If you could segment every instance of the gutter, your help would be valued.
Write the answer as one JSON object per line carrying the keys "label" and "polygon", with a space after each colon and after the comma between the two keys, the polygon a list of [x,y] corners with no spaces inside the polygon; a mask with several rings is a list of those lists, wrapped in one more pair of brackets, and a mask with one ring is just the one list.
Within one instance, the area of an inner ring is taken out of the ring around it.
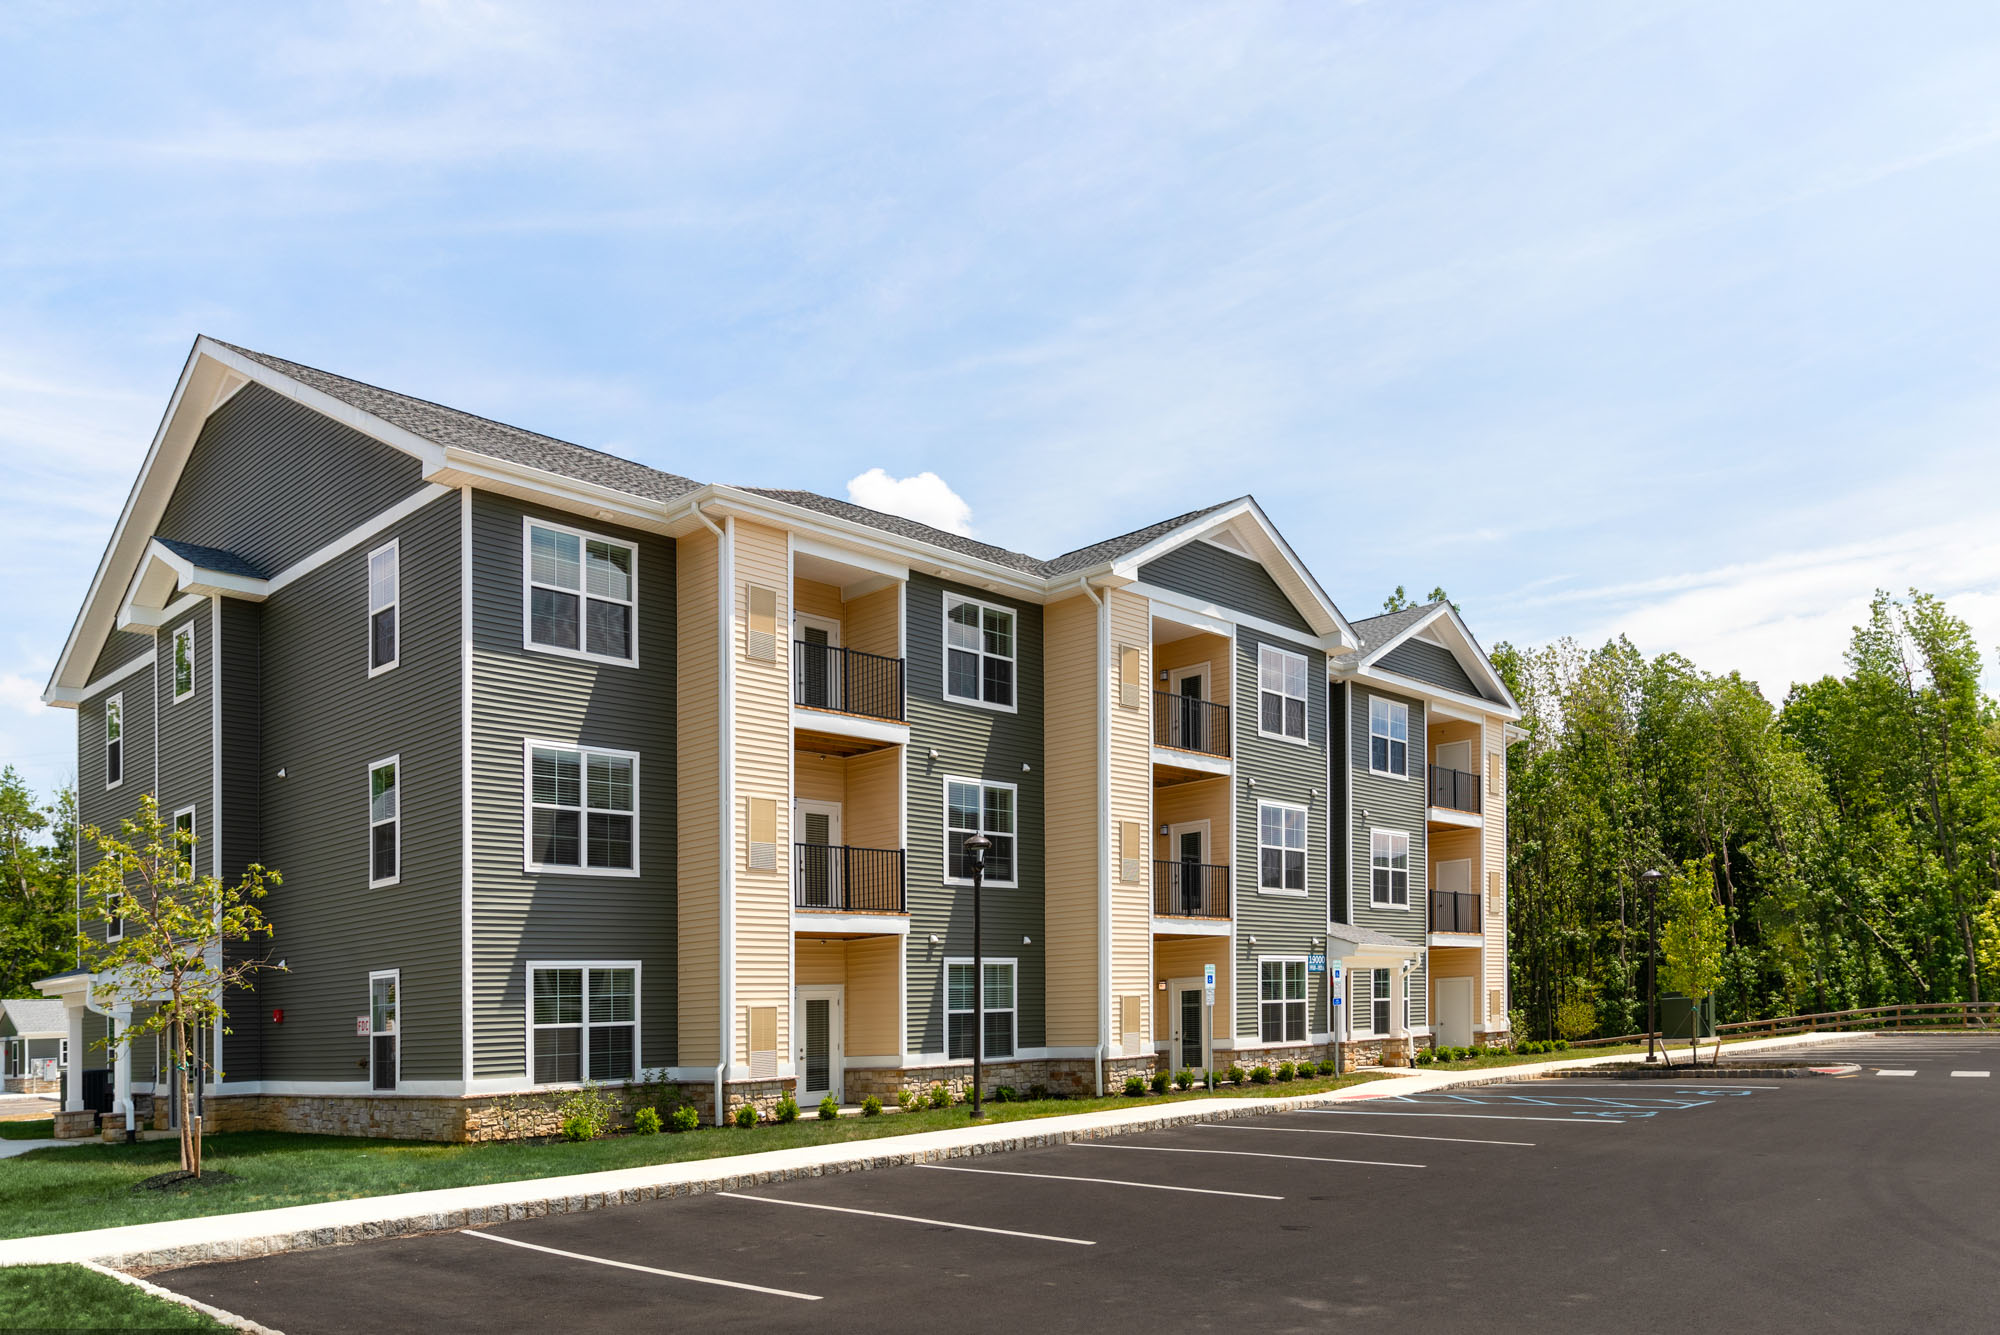
{"label": "gutter", "polygon": [[1095,1094],[1101,1098],[1105,1092],[1104,1066],[1106,1062],[1110,1024],[1111,942],[1109,859],[1110,817],[1108,775],[1109,758],[1108,713],[1108,610],[1103,598],[1090,586],[1087,576],[1079,579],[1077,589],[1097,607],[1097,658],[1096,687],[1099,740],[1096,770],[1097,801],[1099,822],[1097,891],[1098,907],[1099,985],[1098,990],[1099,1036],[1094,1059]]}
{"label": "gutter", "polygon": [[686,511],[717,537],[719,600],[718,606],[720,715],[719,874],[718,1035],[713,1097],[715,1125],[725,1125],[724,1087],[726,1071],[733,1054],[734,974],[734,907],[732,818],[734,806],[734,765],[733,659],[731,641],[733,589],[733,519],[725,519],[725,527],[717,526],[696,501]]}

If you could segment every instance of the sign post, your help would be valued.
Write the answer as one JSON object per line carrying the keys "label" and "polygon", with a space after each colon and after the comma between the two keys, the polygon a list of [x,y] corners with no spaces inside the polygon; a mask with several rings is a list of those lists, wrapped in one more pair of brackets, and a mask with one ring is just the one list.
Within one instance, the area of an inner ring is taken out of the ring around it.
{"label": "sign post", "polygon": [[1216,969],[1213,963],[1204,964],[1204,992],[1206,1013],[1205,1024],[1207,1040],[1204,1050],[1207,1089],[1212,1093],[1214,1086],[1213,1055],[1213,1011],[1216,987]]}
{"label": "sign post", "polygon": [[1344,969],[1339,965],[1335,965],[1326,971],[1330,996],[1330,1027],[1333,1032],[1334,1063],[1336,1078],[1344,1074],[1344,1065],[1342,1051],[1345,1023],[1344,999],[1341,984]]}

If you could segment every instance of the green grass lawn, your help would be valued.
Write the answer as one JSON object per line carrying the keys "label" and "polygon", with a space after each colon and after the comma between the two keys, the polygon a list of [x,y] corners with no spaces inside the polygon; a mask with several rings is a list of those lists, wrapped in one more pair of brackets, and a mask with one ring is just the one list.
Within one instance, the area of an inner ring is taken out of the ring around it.
{"label": "green grass lawn", "polygon": [[223,1331],[228,1328],[198,1312],[164,1300],[81,1266],[51,1265],[0,1268],[0,1326],[9,1329],[76,1330]]}
{"label": "green grass lawn", "polygon": [[40,1119],[0,1122],[0,1139],[20,1140],[47,1139],[53,1138],[53,1117]]}
{"label": "green grass lawn", "polygon": [[[1571,1048],[1562,1051],[1529,1055],[1502,1053],[1453,1062],[1443,1062],[1417,1066],[1416,1070],[1457,1071],[1618,1055],[1644,1054],[1647,1045],[1643,1042]],[[1689,1048],[1685,1038],[1676,1041],[1667,1054],[1676,1066],[1689,1064]],[[1711,1060],[1715,1051],[1713,1040],[1705,1039],[1701,1043],[1702,1062]],[[1723,1038],[1725,1048],[1734,1043],[1753,1041],[1762,1035]]]}
{"label": "green grass lawn", "polygon": [[[46,1234],[379,1195],[610,1170],[810,1145],[890,1137],[968,1125],[967,1107],[959,1106],[822,1122],[807,1113],[797,1123],[750,1128],[710,1128],[686,1134],[624,1135],[586,1143],[497,1143],[454,1145],[262,1132],[216,1134],[205,1138],[204,1170],[231,1173],[237,1180],[185,1190],[136,1190],[134,1184],[177,1167],[178,1145],[173,1141],[41,1149],[0,1164],[0,1238]],[[986,1104],[988,1122],[1005,1122],[1124,1107],[1171,1103],[1204,1096],[1197,1090],[1186,1093]],[[1378,1077],[1364,1073],[1217,1090],[1219,1097],[1289,1097],[1337,1088]]]}

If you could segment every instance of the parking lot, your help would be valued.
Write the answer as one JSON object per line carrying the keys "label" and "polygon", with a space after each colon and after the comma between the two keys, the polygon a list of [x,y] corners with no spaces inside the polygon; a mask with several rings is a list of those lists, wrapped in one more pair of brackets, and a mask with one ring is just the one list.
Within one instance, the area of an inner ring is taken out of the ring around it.
{"label": "parking lot", "polygon": [[2000,1118],[1995,1082],[1948,1073],[2000,1068],[2000,1042],[1957,1037],[1855,1041],[1839,1055],[1865,1065],[1850,1078],[1520,1081],[891,1170],[161,1273],[153,1281],[292,1333],[404,1330],[626,1330],[663,1319],[704,1329],[1099,1330],[1139,1323],[1160,1329],[1319,1329],[1351,1321],[1379,1330],[1977,1329],[2000,1324],[1990,1273],[2000,1257],[1991,1138]]}

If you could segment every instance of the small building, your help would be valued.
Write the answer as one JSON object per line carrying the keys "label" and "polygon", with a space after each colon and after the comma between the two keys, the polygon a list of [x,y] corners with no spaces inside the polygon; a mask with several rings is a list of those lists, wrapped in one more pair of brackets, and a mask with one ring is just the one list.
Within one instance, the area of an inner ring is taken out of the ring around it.
{"label": "small building", "polygon": [[61,1074],[68,1066],[68,1042],[65,1007],[59,999],[0,999],[0,1073],[6,1093],[56,1093],[60,1087]]}

